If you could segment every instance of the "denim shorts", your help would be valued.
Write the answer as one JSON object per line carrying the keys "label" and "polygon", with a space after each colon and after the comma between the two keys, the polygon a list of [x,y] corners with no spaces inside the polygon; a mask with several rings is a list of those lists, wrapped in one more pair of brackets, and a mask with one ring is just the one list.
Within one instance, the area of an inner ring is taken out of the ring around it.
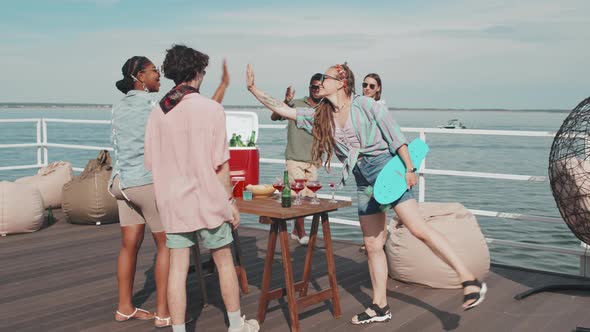
{"label": "denim shorts", "polygon": [[384,212],[389,208],[393,208],[398,204],[411,199],[415,199],[411,189],[407,190],[400,198],[393,202],[385,205],[382,205],[375,200],[372,194],[373,186],[379,173],[393,156],[389,153],[384,153],[379,155],[371,157],[366,156],[358,160],[352,172],[354,174],[357,186],[358,210],[358,214],[359,216],[376,214]]}

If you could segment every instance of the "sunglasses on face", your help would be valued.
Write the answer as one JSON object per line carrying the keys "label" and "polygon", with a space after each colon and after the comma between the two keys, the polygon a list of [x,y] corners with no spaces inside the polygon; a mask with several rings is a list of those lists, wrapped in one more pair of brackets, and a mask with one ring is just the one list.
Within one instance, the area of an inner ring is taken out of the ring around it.
{"label": "sunglasses on face", "polygon": [[320,84],[323,85],[324,81],[327,79],[331,79],[339,81],[342,81],[339,79],[326,74],[323,74],[321,80],[320,79]]}
{"label": "sunglasses on face", "polygon": [[363,82],[362,85],[363,88],[367,88],[368,87],[372,90],[374,90],[376,87],[376,85],[372,83],[370,84]]}
{"label": "sunglasses on face", "polygon": [[155,68],[149,68],[141,70],[140,72],[153,71],[159,74],[161,73],[160,69],[157,67],[153,67]]}
{"label": "sunglasses on face", "polygon": [[320,86],[318,85],[310,85],[309,88],[311,90],[319,90],[320,88]]}

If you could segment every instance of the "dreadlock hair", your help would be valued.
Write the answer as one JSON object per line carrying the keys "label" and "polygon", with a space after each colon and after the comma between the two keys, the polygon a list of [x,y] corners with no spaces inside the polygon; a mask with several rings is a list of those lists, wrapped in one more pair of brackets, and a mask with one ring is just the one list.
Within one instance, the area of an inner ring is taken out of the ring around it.
{"label": "dreadlock hair", "polygon": [[376,92],[374,99],[375,101],[379,101],[381,99],[382,87],[382,82],[379,75],[375,73],[370,73],[366,75],[364,79],[369,78],[367,77],[372,78],[377,82],[379,87],[381,88],[380,90]]}
{"label": "dreadlock hair", "polygon": [[[316,160],[320,162],[324,160],[324,165],[329,172],[330,169],[330,162],[333,155],[333,148],[335,144],[334,133],[335,127],[333,114],[335,110],[334,106],[327,99],[323,99],[317,107],[314,113],[314,122],[312,131],[314,138],[312,146],[312,160]],[[329,68],[339,68],[338,78],[344,83],[343,89],[346,95],[350,97],[354,94],[355,90],[354,88],[355,84],[354,74],[346,63],[333,66]],[[325,154],[325,160],[323,158]]]}
{"label": "dreadlock hair", "polygon": [[180,84],[180,83],[192,81],[198,74],[204,72],[205,68],[208,66],[209,56],[196,50],[184,45],[173,45],[172,48],[168,49],[163,65],[164,76],[169,79],[173,80],[176,85]]}
{"label": "dreadlock hair", "polygon": [[128,59],[123,66],[121,71],[124,78],[116,82],[116,86],[118,90],[125,94],[134,89],[134,83],[136,79],[139,72],[143,70],[152,63],[149,59],[143,56],[134,56]]}

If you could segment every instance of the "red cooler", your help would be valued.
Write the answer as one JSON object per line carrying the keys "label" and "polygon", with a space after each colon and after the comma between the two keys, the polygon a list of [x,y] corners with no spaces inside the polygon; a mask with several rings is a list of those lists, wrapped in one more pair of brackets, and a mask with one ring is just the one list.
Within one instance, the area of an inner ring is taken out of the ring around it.
{"label": "red cooler", "polygon": [[[229,147],[230,157],[229,163],[230,167],[230,177],[245,177],[245,185],[252,184],[259,184],[259,151],[257,147]],[[226,121],[227,139],[230,140],[233,134],[240,135],[243,143],[247,144],[251,136],[252,131],[256,131],[255,142],[257,141],[258,133],[258,118],[256,113],[252,112],[226,112]]]}

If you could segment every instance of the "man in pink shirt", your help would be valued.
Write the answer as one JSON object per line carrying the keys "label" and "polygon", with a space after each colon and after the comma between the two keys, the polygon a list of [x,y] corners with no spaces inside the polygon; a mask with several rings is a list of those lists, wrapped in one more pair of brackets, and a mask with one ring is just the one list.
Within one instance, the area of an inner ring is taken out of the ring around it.
{"label": "man in pink shirt", "polygon": [[186,292],[185,286],[189,265],[190,247],[199,242],[210,250],[218,271],[220,286],[230,325],[228,331],[259,331],[257,320],[247,320],[241,316],[238,281],[229,244],[233,241],[231,229],[239,226],[240,217],[232,193],[229,174],[229,152],[223,107],[219,103],[198,94],[208,63],[208,55],[182,45],[174,45],[167,53],[163,66],[164,76],[174,81],[176,86],[166,94],[150,115],[145,133],[145,167],[152,171],[157,205],[167,238],[166,246],[170,248],[170,269],[168,287],[168,299],[174,332],[185,332]]}

